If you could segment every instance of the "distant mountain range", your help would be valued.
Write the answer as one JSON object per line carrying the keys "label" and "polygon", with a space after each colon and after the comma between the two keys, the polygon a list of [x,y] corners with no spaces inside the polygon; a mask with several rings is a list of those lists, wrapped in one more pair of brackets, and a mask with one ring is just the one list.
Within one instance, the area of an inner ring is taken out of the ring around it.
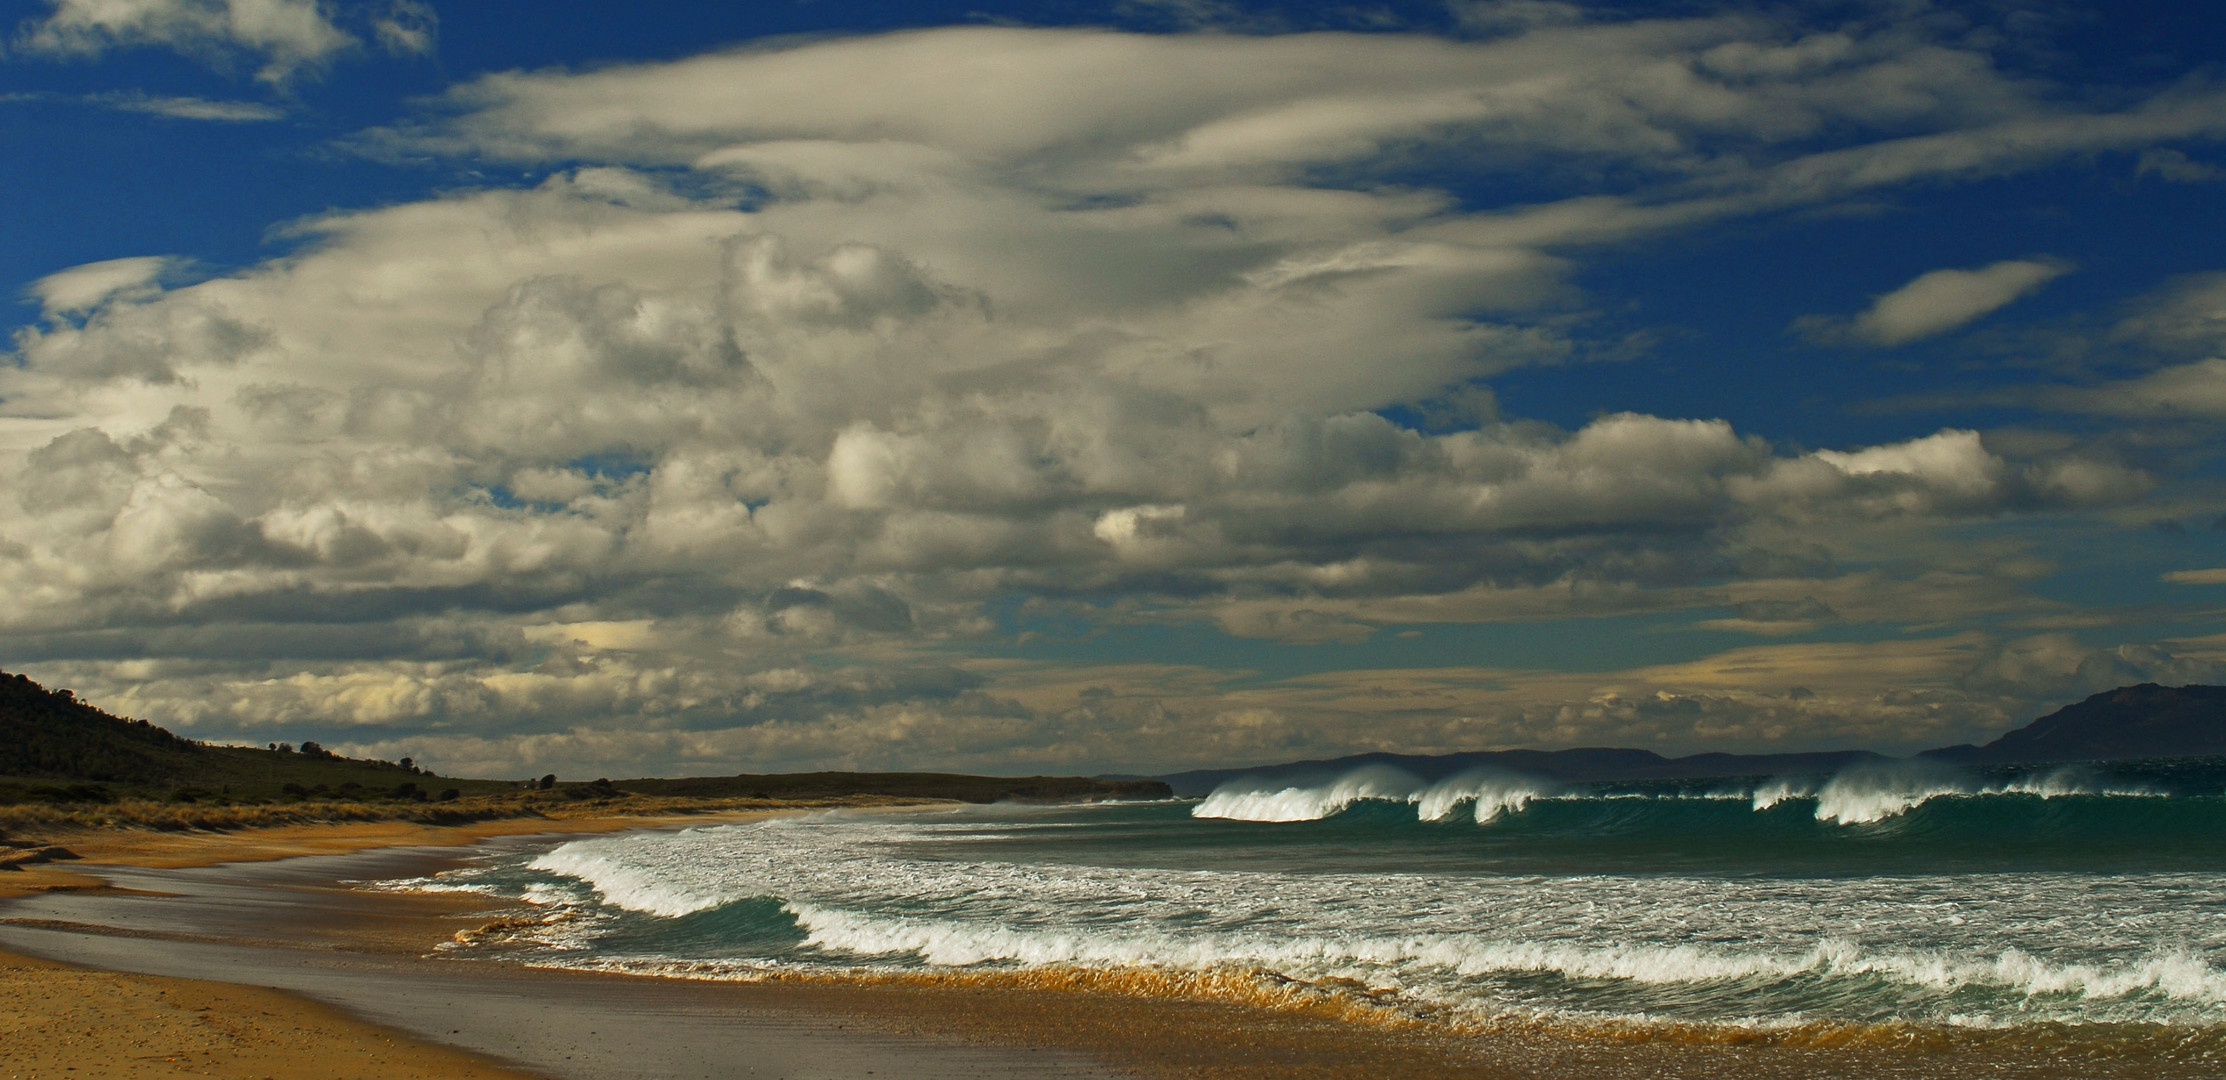
{"label": "distant mountain range", "polygon": [[2147,683],[2101,693],[2052,713],[1981,746],[1959,745],[1927,751],[1920,756],[1967,764],[2053,763],[2226,755],[2226,686],[2192,685],[2174,688]]}
{"label": "distant mountain range", "polygon": [[[2104,692],[2050,714],[1982,746],[1966,744],[1925,751],[1917,757],[1966,765],[2037,764],[2226,755],[2226,686],[2193,685],[2176,688],[2142,684]],[[1199,770],[1160,776],[1179,796],[1203,796],[1228,780],[1243,776],[1296,781],[1328,778],[1365,765],[1388,765],[1432,782],[1476,768],[1492,768],[1563,782],[1602,782],[1827,773],[1862,764],[1884,764],[1896,759],[1863,750],[1763,755],[1708,753],[1670,759],[1639,749],[1581,748],[1557,751],[1513,750],[1427,755],[1373,753],[1248,768]]]}

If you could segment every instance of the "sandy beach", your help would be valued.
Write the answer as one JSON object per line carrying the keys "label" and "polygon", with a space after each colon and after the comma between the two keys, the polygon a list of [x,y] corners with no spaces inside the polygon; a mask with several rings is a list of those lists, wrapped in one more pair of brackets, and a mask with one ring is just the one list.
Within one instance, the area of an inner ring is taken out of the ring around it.
{"label": "sandy beach", "polygon": [[[6,949],[7,1010],[26,1034],[116,1030],[115,1037],[31,1037],[8,1063],[23,1075],[134,1076],[126,1044],[177,1042],[156,1013],[118,1012],[117,1000],[191,1002],[190,1016],[253,1016],[416,1072],[381,1075],[714,1076],[1478,1076],[1478,1061],[1435,1033],[1355,1025],[1333,1012],[1263,1011],[1228,1002],[1162,998],[1007,980],[787,980],[729,984],[642,978],[446,960],[431,955],[440,944],[489,921],[500,904],[475,895],[368,892],[340,882],[435,872],[496,842],[548,843],[549,821],[496,821],[449,828],[386,821],[206,834],[94,831],[56,837],[85,861],[35,866],[0,879],[0,949]],[[562,821],[563,835],[746,820],[759,812],[666,819],[616,818]],[[237,1058],[239,1076],[325,1075],[247,1052],[204,1055]],[[253,1027],[237,1045],[272,1040]]]}
{"label": "sandy beach", "polygon": [[[471,894],[367,892],[348,882],[425,875],[506,846],[553,844],[549,821],[495,822],[453,828],[382,822],[204,834],[94,832],[58,838],[87,858],[0,877],[0,1030],[8,1034],[0,1076],[232,1076],[615,1077],[1213,1077],[1234,1080],[1389,1077],[2070,1077],[2179,1075],[2129,1061],[2063,1059],[2042,1045],[2004,1045],[1982,1033],[1946,1038],[1874,1030],[1744,1039],[1664,1031],[1648,1036],[1515,1025],[1488,1031],[1434,1026],[1343,1004],[1251,1001],[1226,989],[1173,986],[1150,973],[1028,972],[716,982],[558,970],[453,958],[438,946],[501,917],[509,903]],[[560,822],[566,834],[711,823],[702,816],[675,820],[618,818]]]}

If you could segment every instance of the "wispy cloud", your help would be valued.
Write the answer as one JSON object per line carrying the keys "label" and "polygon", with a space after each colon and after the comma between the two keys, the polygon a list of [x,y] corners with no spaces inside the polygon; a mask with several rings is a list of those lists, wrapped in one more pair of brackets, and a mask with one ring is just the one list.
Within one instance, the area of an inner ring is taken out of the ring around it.
{"label": "wispy cloud", "polygon": [[2074,269],[2067,260],[2039,258],[2007,260],[1976,269],[1945,269],[1930,271],[1877,298],[1871,307],[1850,319],[1828,316],[1807,316],[1795,323],[1795,330],[1818,341],[1830,343],[1854,341],[1894,347],[1958,329],[2007,306]]}
{"label": "wispy cloud", "polygon": [[19,29],[14,46],[21,53],[92,57],[116,48],[161,47],[220,64],[242,55],[259,59],[258,80],[281,85],[324,66],[337,56],[363,47],[363,39],[343,28],[336,18],[365,24],[381,48],[395,54],[425,54],[433,49],[436,21],[431,7],[416,0],[392,0],[386,3],[325,4],[314,0],[45,0],[52,11],[44,17],[26,21]]}
{"label": "wispy cloud", "polygon": [[2172,183],[2202,183],[2226,179],[2226,168],[2193,159],[2183,151],[2170,148],[2152,148],[2141,152],[2136,165],[2136,176],[2154,176]]}
{"label": "wispy cloud", "polygon": [[115,92],[79,95],[69,95],[46,92],[14,92],[0,95],[0,103],[64,103],[155,115],[177,119],[234,123],[274,121],[289,115],[285,109],[277,105],[262,102],[214,100],[188,96],[156,96],[138,92]]}
{"label": "wispy cloud", "polygon": [[275,105],[260,102],[212,100],[188,96],[155,96],[117,93],[87,96],[84,100],[89,103],[121,111],[137,112],[180,119],[222,122],[261,122],[279,120],[288,115],[284,109]]}

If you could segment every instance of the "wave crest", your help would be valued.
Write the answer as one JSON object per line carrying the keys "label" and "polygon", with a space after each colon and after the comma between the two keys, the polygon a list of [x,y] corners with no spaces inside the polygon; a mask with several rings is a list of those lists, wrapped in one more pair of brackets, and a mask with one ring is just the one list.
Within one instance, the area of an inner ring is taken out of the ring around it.
{"label": "wave crest", "polygon": [[2103,787],[2075,766],[1985,784],[1949,766],[1919,760],[1886,766],[1862,766],[1827,778],[1780,777],[1757,784],[1749,791],[1673,792],[1646,794],[1575,788],[1499,770],[1477,769],[1432,783],[1388,766],[1365,766],[1318,785],[1284,784],[1256,777],[1241,777],[1222,784],[1191,810],[1194,817],[1264,822],[1322,821],[1364,801],[1413,804],[1421,821],[1444,821],[1464,804],[1473,804],[1475,822],[1484,825],[1544,799],[1572,801],[1619,799],[1684,800],[1746,800],[1757,813],[1797,800],[1814,800],[1816,820],[1837,825],[1873,824],[1904,814],[1935,799],[2023,795],[2045,799],[2080,796],[2163,797],[2165,793],[2137,787]]}
{"label": "wave crest", "polygon": [[1473,804],[1475,821],[1484,825],[1505,814],[1519,812],[1537,799],[1551,796],[1558,788],[1551,783],[1497,770],[1473,770],[1431,784],[1388,766],[1365,766],[1342,775],[1326,784],[1272,786],[1275,782],[1245,776],[1222,784],[1192,809],[1192,817],[1267,822],[1317,821],[1338,814],[1363,801],[1413,804],[1421,821],[1445,821],[1463,804]]}
{"label": "wave crest", "polygon": [[2226,1003],[2226,974],[2185,949],[2155,951],[2121,964],[2055,963],[2014,947],[1993,956],[1957,956],[1931,951],[1870,950],[1851,940],[1828,939],[1803,952],[1728,949],[1686,944],[1609,944],[1492,940],[1435,934],[1392,938],[1371,936],[1282,938],[1239,934],[1186,937],[984,926],[953,920],[878,917],[794,902],[787,907],[816,948],[862,956],[912,956],[939,968],[1004,963],[1035,967],[1073,964],[1199,970],[1262,966],[1288,977],[1382,975],[1386,968],[1431,968],[1464,976],[1527,974],[1657,985],[1864,978],[1940,994],[1978,986],[2030,997],[2071,996],[2115,1000],[2149,994],[2183,1002]]}
{"label": "wave crest", "polygon": [[1272,782],[1244,776],[1221,784],[1191,812],[1193,817],[1268,822],[1316,821],[1334,815],[1363,800],[1410,802],[1425,787],[1421,779],[1388,766],[1367,766],[1347,773],[1326,785],[1269,787]]}
{"label": "wave crest", "polygon": [[1475,770],[1433,784],[1414,795],[1419,820],[1438,821],[1449,817],[1462,803],[1474,803],[1474,820],[1479,824],[1489,823],[1504,813],[1518,813],[1536,799],[1552,795],[1555,785],[1510,773],[1490,770]]}
{"label": "wave crest", "polygon": [[561,845],[528,863],[529,868],[577,879],[592,888],[606,903],[626,910],[668,917],[676,917],[714,908],[742,898],[749,894],[695,889],[676,881],[656,867],[643,865],[606,850],[608,841],[576,841]]}
{"label": "wave crest", "polygon": [[[1846,825],[1874,823],[1903,814],[1934,799],[2018,795],[2045,799],[2084,796],[2151,797],[2161,794],[2140,788],[2107,788],[2098,786],[2077,768],[2064,768],[1983,785],[1950,769],[1914,763],[1881,769],[1859,769],[1841,773],[1810,794],[1786,797],[1814,797],[1818,803],[1815,814],[1818,821]],[[1764,809],[1763,794],[1757,791],[1756,809]]]}

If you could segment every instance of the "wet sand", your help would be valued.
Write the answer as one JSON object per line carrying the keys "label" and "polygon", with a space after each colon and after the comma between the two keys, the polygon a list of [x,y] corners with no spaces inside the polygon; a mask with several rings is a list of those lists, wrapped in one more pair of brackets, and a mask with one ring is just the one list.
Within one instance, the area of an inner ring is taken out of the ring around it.
{"label": "wet sand", "polygon": [[[2151,1057],[2158,1032],[2130,1032],[2124,1053],[2086,1038],[2017,1037],[1983,1033],[1815,1032],[1793,1038],[1513,1025],[1480,1030],[1411,1021],[1336,997],[1247,998],[1242,989],[1178,986],[1150,973],[1023,972],[856,979],[790,977],[742,984],[538,969],[434,953],[439,943],[503,917],[511,904],[469,894],[402,894],[359,891],[345,882],[422,875],[507,845],[545,846],[554,838],[474,825],[457,831],[384,823],[273,836],[133,837],[101,854],[129,853],[136,865],[42,867],[0,883],[40,888],[0,906],[0,948],[106,970],[201,979],[213,996],[227,983],[284,989],[252,1006],[304,1030],[319,1023],[359,1024],[357,1047],[378,1049],[430,1078],[498,1059],[549,1077],[1213,1077],[1234,1080],[1388,1077],[1552,1078],[1695,1077],[2199,1077],[2216,1075],[2215,1062]],[[138,978],[9,966],[7,978],[51,987],[63,1006],[89,993],[81,978]],[[281,861],[193,866],[244,852]],[[601,823],[561,823],[566,832],[603,831]],[[99,1063],[107,1051],[87,1050],[68,1060]],[[342,853],[384,841],[411,844]],[[654,824],[618,818],[615,829]],[[457,1050],[461,1064],[433,1058]]]}
{"label": "wet sand", "polygon": [[1027,1077],[1165,1076],[1278,1077],[1480,1076],[1473,1057],[1427,1033],[1356,1029],[1334,1015],[1267,1013],[1224,1002],[1154,999],[978,982],[933,983],[807,979],[746,983],[676,980],[542,969],[427,956],[444,941],[502,916],[501,904],[473,895],[363,892],[343,882],[423,875],[511,843],[548,844],[551,838],[493,839],[471,848],[407,847],[204,867],[92,866],[72,869],[78,887],[37,892],[0,906],[0,947],[99,968],[277,987],[341,1006],[357,1017],[558,1076]]}

